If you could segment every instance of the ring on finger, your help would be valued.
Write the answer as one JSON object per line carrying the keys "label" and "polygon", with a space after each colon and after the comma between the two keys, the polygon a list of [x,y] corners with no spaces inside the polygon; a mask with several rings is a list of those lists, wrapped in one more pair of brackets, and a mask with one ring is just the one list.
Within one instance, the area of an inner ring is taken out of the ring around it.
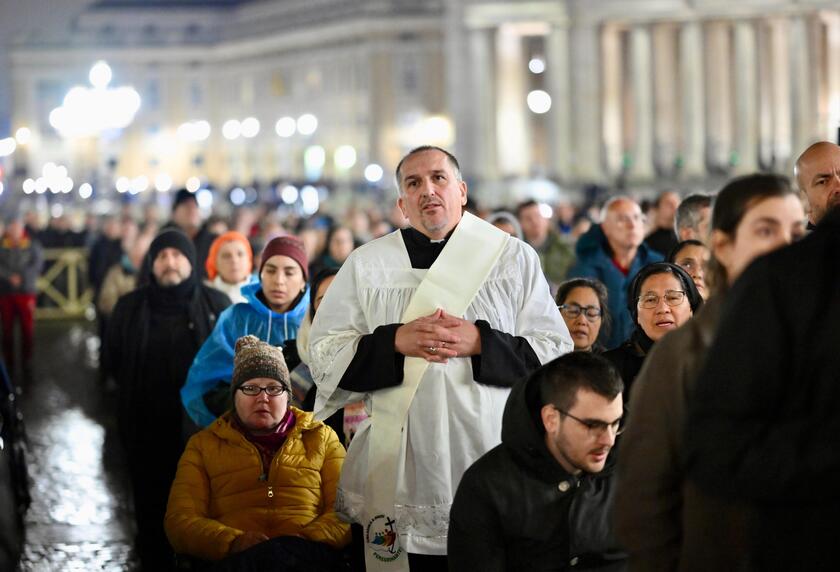
{"label": "ring on finger", "polygon": [[429,353],[435,354],[437,352],[437,348],[432,346],[429,346],[431,347],[427,348]]}

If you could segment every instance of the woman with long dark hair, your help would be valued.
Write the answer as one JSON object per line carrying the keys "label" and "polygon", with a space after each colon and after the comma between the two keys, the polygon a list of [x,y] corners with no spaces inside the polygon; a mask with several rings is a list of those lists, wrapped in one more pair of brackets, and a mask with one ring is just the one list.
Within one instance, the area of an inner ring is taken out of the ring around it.
{"label": "woman with long dark hair", "polygon": [[[712,255],[705,275],[712,294],[708,302],[687,325],[667,337],[654,348],[636,382],[630,404],[628,429],[624,434],[619,468],[622,491],[617,495],[616,516],[617,530],[623,545],[628,549],[633,569],[674,570],[690,562],[697,569],[713,570],[731,568],[732,562],[708,562],[709,555],[697,547],[719,542],[723,545],[740,534],[737,528],[744,515],[697,496],[697,492],[685,484],[683,451],[685,411],[699,370],[706,359],[729,287],[755,258],[791,243],[805,233],[805,215],[800,199],[785,177],[763,174],[742,177],[729,182],[718,194],[713,207],[710,242]],[[713,524],[703,527],[704,544],[692,539],[693,523]]]}

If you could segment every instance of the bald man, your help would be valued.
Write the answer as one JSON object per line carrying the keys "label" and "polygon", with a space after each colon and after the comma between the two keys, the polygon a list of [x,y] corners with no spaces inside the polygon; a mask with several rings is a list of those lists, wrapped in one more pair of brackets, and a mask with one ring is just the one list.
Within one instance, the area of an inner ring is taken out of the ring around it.
{"label": "bald man", "polygon": [[830,142],[823,141],[814,144],[807,148],[799,157],[795,165],[794,173],[801,191],[806,195],[809,205],[809,230],[813,229],[820,221],[829,209],[840,204],[840,146]]}

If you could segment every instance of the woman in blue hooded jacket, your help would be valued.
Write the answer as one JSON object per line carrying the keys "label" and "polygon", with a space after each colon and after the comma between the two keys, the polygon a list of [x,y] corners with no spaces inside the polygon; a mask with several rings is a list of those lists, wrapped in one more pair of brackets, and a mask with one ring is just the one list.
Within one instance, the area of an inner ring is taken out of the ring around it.
{"label": "woman in blue hooded jacket", "polygon": [[247,301],[231,306],[221,314],[212,333],[206,340],[192,363],[185,385],[181,390],[182,403],[192,420],[201,427],[206,427],[228,408],[229,385],[233,369],[233,359],[236,340],[245,335],[251,334],[274,346],[281,346],[290,369],[299,362],[294,342],[309,305],[308,276],[308,261],[302,244],[297,238],[285,236],[272,239],[264,249],[259,270],[259,283],[248,284],[240,290]]}

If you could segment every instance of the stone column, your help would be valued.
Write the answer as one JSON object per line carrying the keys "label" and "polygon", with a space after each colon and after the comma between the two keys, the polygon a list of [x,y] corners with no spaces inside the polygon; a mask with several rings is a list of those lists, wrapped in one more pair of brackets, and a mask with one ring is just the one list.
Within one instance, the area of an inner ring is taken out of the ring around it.
{"label": "stone column", "polygon": [[755,172],[758,167],[758,111],[756,35],[753,22],[746,20],[740,20],[735,23],[734,37],[735,67],[737,71],[735,75],[735,105],[736,139],[734,148],[738,156],[734,174],[742,174]]}
{"label": "stone column", "polygon": [[728,166],[732,149],[733,120],[731,102],[732,95],[731,72],[730,28],[728,22],[713,22],[708,25],[706,36],[706,76],[708,80],[706,85],[707,97],[707,156],[710,163],[720,168]]}
{"label": "stone column", "polygon": [[649,29],[644,26],[637,26],[632,30],[630,35],[633,100],[633,105],[635,113],[635,130],[634,143],[632,151],[633,162],[629,174],[629,179],[636,181],[649,181],[654,178],[653,151],[653,113],[652,56],[651,35]]}
{"label": "stone column", "polygon": [[602,121],[604,148],[604,159],[608,175],[612,177],[618,176],[622,170],[624,150],[623,129],[623,66],[622,33],[621,29],[615,26],[605,26],[601,31],[603,98]]}
{"label": "stone column", "polygon": [[528,176],[531,154],[531,143],[529,135],[526,96],[526,63],[524,58],[522,36],[510,26],[502,25],[496,35],[497,59],[497,128],[496,137],[498,152],[498,160],[502,176]]}
{"label": "stone column", "polygon": [[653,149],[654,153],[654,162],[658,172],[667,175],[672,175],[676,166],[677,150],[677,140],[680,135],[680,123],[678,117],[678,88],[677,61],[678,55],[675,28],[669,24],[658,24],[653,27],[652,35],[653,41],[653,71],[655,112]]}
{"label": "stone column", "polygon": [[572,27],[570,36],[572,107],[574,111],[572,127],[573,153],[571,158],[576,180],[580,182],[603,182],[605,178],[601,161],[601,133],[599,117],[600,101],[599,81],[600,65],[598,28],[593,24],[582,24]]}
{"label": "stone column", "polygon": [[829,13],[824,16],[826,28],[826,37],[827,41],[826,52],[826,87],[828,96],[827,123],[825,133],[827,140],[838,143],[838,129],[840,129],[840,13]]}
{"label": "stone column", "polygon": [[499,175],[496,136],[496,117],[495,84],[496,79],[494,49],[495,29],[471,29],[469,37],[469,52],[472,63],[471,67],[473,103],[468,112],[472,119],[470,137],[475,164],[470,167],[471,172],[479,173],[484,180],[495,180]]}
{"label": "stone column", "polygon": [[773,164],[776,169],[784,169],[791,159],[792,151],[792,133],[791,74],[789,51],[789,34],[788,21],[783,19],[773,19],[768,22],[769,28],[770,58],[773,71],[771,78],[770,88],[772,96],[771,101],[772,113],[772,150]]}
{"label": "stone column", "polygon": [[772,40],[771,29],[766,20],[759,20],[756,25],[757,31],[758,98],[758,148],[759,166],[764,167],[769,167],[773,165],[773,101],[772,83],[776,71],[773,67],[772,56]]}
{"label": "stone column", "polygon": [[682,140],[682,157],[683,163],[682,178],[702,178],[705,174],[705,117],[704,94],[704,62],[703,37],[701,25],[698,21],[691,21],[684,24],[680,30],[679,63],[683,105],[682,110],[683,133]]}
{"label": "stone column", "polygon": [[554,25],[546,39],[546,85],[552,100],[552,106],[549,112],[548,122],[549,126],[549,173],[563,182],[571,179],[571,155],[574,144],[572,137],[572,116],[569,49],[569,31],[565,25]]}
{"label": "stone column", "polygon": [[793,127],[792,146],[793,150],[791,160],[798,156],[810,144],[817,139],[814,119],[815,115],[815,108],[812,104],[812,98],[816,92],[813,72],[809,57],[809,43],[807,22],[804,16],[795,16],[790,19],[790,49]]}
{"label": "stone column", "polygon": [[376,42],[372,47],[369,57],[369,72],[371,91],[368,115],[370,125],[368,147],[372,156],[378,157],[384,166],[396,165],[402,155],[402,151],[395,137],[395,102],[394,87],[395,77],[393,67],[392,44]]}

